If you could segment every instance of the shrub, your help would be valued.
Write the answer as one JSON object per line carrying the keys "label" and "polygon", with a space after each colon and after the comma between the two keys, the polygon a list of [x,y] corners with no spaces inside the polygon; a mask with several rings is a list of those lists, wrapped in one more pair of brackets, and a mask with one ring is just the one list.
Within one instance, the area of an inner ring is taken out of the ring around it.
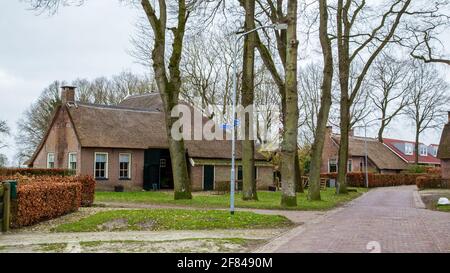
{"label": "shrub", "polygon": [[417,178],[416,183],[417,187],[420,189],[430,189],[439,188],[450,189],[450,179],[445,179],[441,177],[437,176],[421,176]]}
{"label": "shrub", "polygon": [[13,208],[11,226],[14,227],[20,227],[34,224],[44,220],[52,219],[77,210],[81,203],[81,191],[82,187],[80,183],[68,183],[59,181],[53,177],[55,181],[39,183],[28,183],[26,182],[18,184],[17,199],[14,203]]}
{"label": "shrub", "polygon": [[75,174],[75,170],[63,169],[49,169],[27,168],[0,168],[0,176],[13,176],[19,174],[19,175],[34,176],[70,176]]}
{"label": "shrub", "polygon": [[92,176],[78,176],[73,178],[72,182],[79,183],[81,184],[82,188],[81,192],[82,196],[81,203],[82,206],[87,207],[92,205],[94,201],[95,191],[95,183],[96,183]]}
{"label": "shrub", "polygon": [[427,173],[427,171],[428,167],[423,165],[411,165],[408,169],[406,173]]}
{"label": "shrub", "polygon": [[81,184],[82,188],[81,192],[82,196],[81,204],[84,208],[92,205],[94,201],[95,193],[95,180],[90,176],[64,176],[66,177],[58,176],[43,176],[45,175],[37,176],[27,176],[16,173],[15,175],[5,176],[0,176],[0,181],[11,180],[16,180],[22,184],[25,183],[77,183]]}
{"label": "shrub", "polygon": [[[370,188],[379,187],[398,186],[403,185],[416,185],[416,179],[420,176],[432,177],[431,175],[416,173],[385,174],[372,173],[368,173],[368,180]],[[356,173],[347,173],[347,185],[353,187],[366,187],[365,177],[365,173],[362,172]],[[337,179],[337,173],[325,173],[320,175],[322,176],[320,177],[332,179]]]}
{"label": "shrub", "polygon": [[437,175],[440,176],[442,174],[441,169],[440,167],[431,167],[433,168],[428,168],[426,172],[427,172],[427,174]]}

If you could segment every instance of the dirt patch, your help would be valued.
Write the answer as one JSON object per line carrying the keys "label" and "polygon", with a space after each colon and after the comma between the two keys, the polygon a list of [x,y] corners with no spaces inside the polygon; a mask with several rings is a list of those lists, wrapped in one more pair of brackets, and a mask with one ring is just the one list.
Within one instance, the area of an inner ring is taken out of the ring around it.
{"label": "dirt patch", "polygon": [[56,227],[62,224],[70,222],[75,222],[81,220],[81,219],[92,215],[102,211],[117,210],[122,208],[113,208],[91,207],[82,207],[77,211],[57,218],[42,222],[32,226],[27,227],[23,227],[19,229],[12,229],[11,232],[14,233],[28,233],[32,232],[49,233]]}
{"label": "dirt patch", "polygon": [[155,220],[146,220],[148,221],[141,222],[137,224],[139,230],[147,231],[154,230],[154,228],[157,223]]}
{"label": "dirt patch", "polygon": [[105,231],[114,231],[127,230],[128,228],[128,220],[124,218],[116,218],[118,219],[113,219],[101,224],[97,226],[98,230]]}
{"label": "dirt patch", "polygon": [[[152,242],[136,241],[108,241],[102,242],[98,241],[90,242],[83,242],[76,248],[83,253],[195,253],[228,253],[249,252],[266,242],[263,240],[255,240],[227,238],[229,239],[191,239],[171,241]],[[48,244],[44,245],[27,245],[7,246],[0,249],[0,253],[53,253],[70,252],[65,244]]]}

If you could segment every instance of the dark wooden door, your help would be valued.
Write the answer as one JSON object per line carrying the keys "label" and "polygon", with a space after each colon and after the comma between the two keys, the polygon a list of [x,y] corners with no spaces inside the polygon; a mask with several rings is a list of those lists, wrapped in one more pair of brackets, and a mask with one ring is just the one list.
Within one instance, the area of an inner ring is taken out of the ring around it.
{"label": "dark wooden door", "polygon": [[159,168],[160,160],[160,150],[158,149],[150,149],[145,151],[144,156],[144,176],[143,187],[145,190],[149,190],[153,189],[154,185],[155,183],[158,189],[159,187],[160,189],[160,166]]}
{"label": "dark wooden door", "polygon": [[204,187],[202,188],[206,191],[214,190],[214,166],[212,165],[204,165],[203,182]]}

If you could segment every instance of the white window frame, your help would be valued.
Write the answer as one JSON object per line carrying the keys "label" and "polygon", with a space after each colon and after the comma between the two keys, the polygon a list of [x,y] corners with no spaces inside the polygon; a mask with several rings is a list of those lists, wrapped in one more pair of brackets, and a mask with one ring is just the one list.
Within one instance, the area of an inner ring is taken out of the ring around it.
{"label": "white window frame", "polygon": [[[68,169],[73,170],[77,170],[78,166],[78,162],[77,153],[75,152],[69,152],[68,155]],[[75,164],[76,162],[76,167],[75,169],[71,169],[71,164],[72,162],[70,161],[71,157],[71,155],[75,155],[75,160],[76,158]]]}
{"label": "white window frame", "polygon": [[434,146],[432,146],[432,155],[435,157],[437,157],[438,147]]}
{"label": "white window frame", "polygon": [[[47,167],[48,169],[53,168],[55,168],[55,154],[54,152],[51,152],[47,153]],[[53,167],[50,167],[50,159],[49,161],[50,155],[53,155]]]}
{"label": "white window frame", "polygon": [[[94,155],[94,169],[93,171],[94,179],[108,179],[109,167],[108,169],[109,161],[109,156],[107,152],[95,152]],[[97,155],[106,155],[105,170],[105,177],[99,178],[101,177],[96,177],[95,172],[96,174],[96,159]]]}
{"label": "white window frame", "polygon": [[[413,155],[414,153],[414,149],[413,144],[409,143],[405,143],[405,155]],[[411,149],[408,149],[409,148]]]}
{"label": "white window frame", "polygon": [[328,159],[328,173],[330,173],[330,168],[331,170],[330,165],[330,161],[335,161],[336,163],[335,162],[336,166],[336,171],[338,171],[338,160],[336,159],[331,158],[333,159]]}
{"label": "white window frame", "polygon": [[[119,179],[131,179],[132,175],[131,177],[131,170],[132,158],[132,154],[130,153],[119,153]],[[128,156],[129,159],[128,164],[128,176],[126,177],[121,177],[120,174],[121,167],[120,166],[120,156],[121,156],[124,155]]]}
{"label": "white window frame", "polygon": [[[347,171],[349,172],[353,172],[353,163],[352,159],[349,159],[347,163]],[[351,169],[350,167],[351,165]]]}
{"label": "white window frame", "polygon": [[[422,156],[427,156],[428,154],[428,147],[423,145],[424,146],[420,146],[419,149],[419,155]],[[421,153],[424,151],[425,151],[425,153]]]}

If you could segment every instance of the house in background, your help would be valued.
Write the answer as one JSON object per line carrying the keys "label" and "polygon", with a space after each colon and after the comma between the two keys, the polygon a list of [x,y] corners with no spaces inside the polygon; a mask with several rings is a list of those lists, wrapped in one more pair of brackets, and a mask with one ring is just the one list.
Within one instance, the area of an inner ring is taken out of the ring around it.
{"label": "house in background", "polygon": [[[387,147],[376,139],[372,138],[367,138],[355,136],[351,130],[349,140],[349,159],[347,165],[348,172],[361,172],[365,171],[365,162],[366,146],[367,144],[368,168],[368,172],[387,173],[398,173],[408,168],[408,165],[396,155]],[[340,139],[340,135],[336,134],[333,134],[331,126],[327,127],[322,158],[321,173],[337,172],[338,154]]]}
{"label": "house in background", "polygon": [[[96,179],[96,189],[110,190],[119,185],[123,185],[125,189],[130,190],[150,189],[156,187],[162,189],[173,189],[172,169],[162,102],[159,92],[127,97],[117,106],[83,103],[75,101],[75,87],[66,86],[62,88],[61,97],[62,104],[56,108],[45,135],[28,163],[29,167],[42,168],[68,168],[76,170],[76,174],[91,175]],[[193,191],[214,190],[217,181],[230,181],[231,153],[231,141],[227,140],[185,140],[186,156],[188,160],[188,169]],[[266,189],[273,184],[273,167],[260,153],[255,153],[255,173],[258,189]],[[240,165],[241,148],[239,140],[236,147],[237,165]],[[238,181],[243,177],[240,167],[236,174]],[[203,117],[203,122],[208,122],[207,118]]]}
{"label": "house in background", "polygon": [[[414,149],[415,145],[415,142],[408,141],[396,139],[384,138],[383,140],[385,145],[398,156],[404,161],[410,165],[415,164],[415,153]],[[434,144],[430,145],[426,145],[422,143],[419,143],[419,160],[418,164],[423,165],[434,167],[440,167],[440,161],[437,156],[439,145]]]}
{"label": "house in background", "polygon": [[444,127],[441,137],[438,151],[437,156],[441,161],[441,163],[442,177],[446,179],[450,179],[450,110],[448,113],[448,121],[446,125]]}

